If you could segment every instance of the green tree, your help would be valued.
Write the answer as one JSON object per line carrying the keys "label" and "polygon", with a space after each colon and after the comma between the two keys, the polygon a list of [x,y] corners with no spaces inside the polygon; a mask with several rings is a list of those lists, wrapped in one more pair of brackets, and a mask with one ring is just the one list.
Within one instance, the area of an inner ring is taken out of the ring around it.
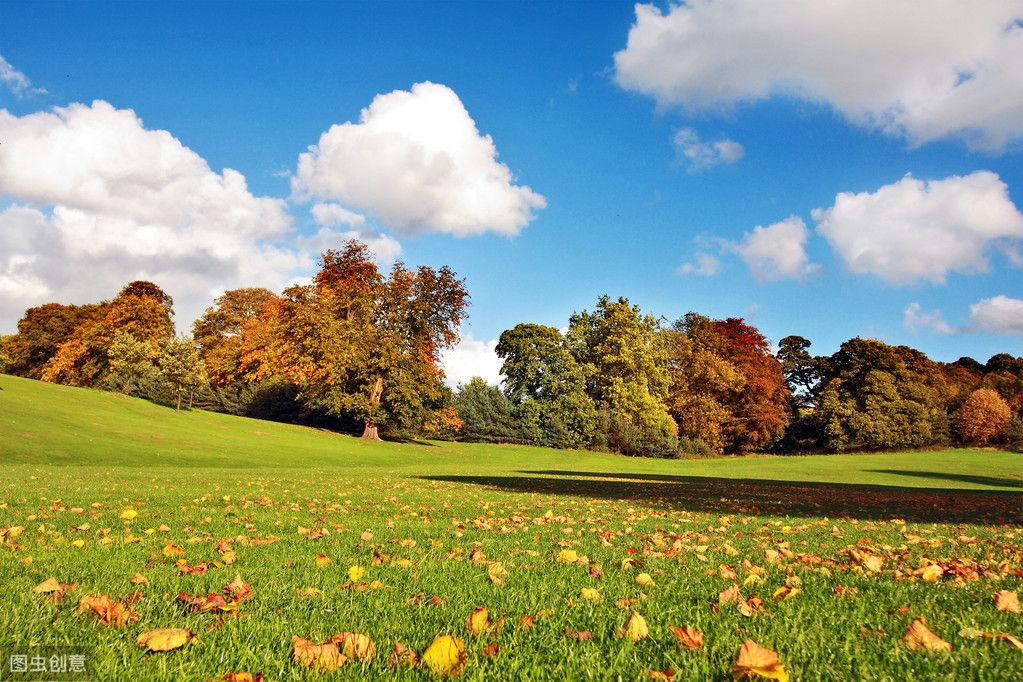
{"label": "green tree", "polygon": [[533,324],[521,324],[502,333],[496,348],[496,354],[503,359],[502,373],[505,377],[505,394],[516,406],[516,415],[526,438],[538,445],[554,447],[581,447],[591,443],[597,424],[597,412],[593,401],[586,393],[585,375],[569,350],[562,334],[556,328]]}
{"label": "green tree", "polygon": [[[158,360],[158,366],[161,374],[173,389],[175,395],[176,411],[180,411],[183,393],[187,390],[191,396],[195,389],[205,384],[207,380],[204,365],[199,351],[192,340],[184,337],[177,337],[166,340],[163,351]],[[191,398],[188,405],[191,407]]]}
{"label": "green tree", "polygon": [[609,425],[608,446],[615,450],[629,454],[655,454],[663,456],[677,452],[677,428],[665,405],[670,379],[667,364],[668,354],[659,319],[643,313],[624,298],[613,301],[606,295],[599,299],[593,312],[584,311],[571,315],[567,337],[568,348],[583,372],[586,392],[596,404],[598,409],[606,412]]}
{"label": "green tree", "polygon": [[783,373],[792,395],[794,407],[798,410],[816,407],[818,390],[824,369],[824,358],[811,355],[808,350],[812,343],[804,337],[793,335],[781,338],[776,358],[781,364]]}
{"label": "green tree", "polygon": [[151,343],[139,340],[131,334],[124,331],[117,331],[108,351],[109,368],[104,381],[104,388],[133,396],[152,398],[155,385],[159,382],[160,378],[155,362],[159,354]]}
{"label": "green tree", "polygon": [[454,398],[454,405],[462,422],[460,436],[463,440],[485,442],[518,442],[522,437],[516,422],[513,405],[498,387],[490,385],[480,377],[473,377],[468,383],[459,386]]}

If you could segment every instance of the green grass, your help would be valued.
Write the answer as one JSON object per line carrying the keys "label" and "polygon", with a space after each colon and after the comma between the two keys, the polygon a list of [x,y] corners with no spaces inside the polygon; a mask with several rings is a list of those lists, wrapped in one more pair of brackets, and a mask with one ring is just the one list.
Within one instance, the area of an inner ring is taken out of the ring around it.
{"label": "green grass", "polygon": [[[470,652],[462,679],[645,679],[647,669],[673,668],[680,679],[725,679],[745,638],[776,650],[792,679],[1017,679],[1023,654],[1003,641],[960,637],[966,627],[1023,637],[1023,617],[995,610],[993,592],[1023,587],[1023,455],[972,450],[803,457],[754,457],[685,461],[661,461],[514,446],[431,443],[369,443],[329,432],[195,411],[181,413],[121,396],[0,376],[0,529],[23,526],[24,533],[0,549],[0,652],[30,645],[92,646],[95,678],[210,679],[231,671],[263,672],[269,679],[357,678],[427,679],[425,670],[389,670],[384,659],[397,640],[421,652],[439,634],[457,634]],[[363,632],[375,640],[379,653],[367,668],[351,662],[331,676],[308,672],[291,661],[291,636],[323,640],[342,630]],[[238,572],[255,595],[219,626],[215,615],[184,612],[174,595],[218,591]],[[118,631],[74,610],[84,594],[125,595],[139,588],[138,621]],[[200,636],[195,644],[164,654],[143,654],[134,644],[139,633],[157,627],[187,627]],[[481,654],[486,640],[469,637],[464,620],[481,604],[507,619],[496,657]],[[161,549],[170,542],[183,548],[189,564],[218,559],[217,541],[230,538],[238,561],[197,576],[182,575]],[[911,621],[920,616],[953,647],[951,655],[913,652],[898,642]],[[764,612],[748,619],[731,606],[712,611],[718,593],[734,583],[764,599]],[[81,585],[57,606],[30,589],[50,576]],[[648,620],[651,637],[634,644],[615,636],[634,607]],[[689,625],[705,632],[706,646],[690,653],[674,645],[670,625]],[[925,559],[962,571],[931,584],[911,576]],[[568,547],[603,567],[603,578],[592,578],[586,566],[557,563],[555,555]],[[881,574],[865,572],[845,551],[856,546],[884,557]],[[776,603],[770,596],[791,575],[802,579],[803,593]],[[380,581],[378,589],[352,589],[346,570],[354,564],[367,568],[361,582]],[[520,617],[547,609],[554,613],[526,632],[516,627]],[[504,586],[490,582],[486,565],[499,560],[509,572]],[[591,605],[578,599],[582,587],[598,588],[605,602]],[[793,555],[769,564],[764,550],[782,547]],[[565,637],[565,628],[592,631],[591,642]],[[642,588],[633,581],[640,571],[650,573],[657,585]],[[749,573],[762,569],[763,583],[742,587]],[[299,528],[327,530],[318,540],[298,533]],[[642,568],[621,569],[626,556],[644,561]],[[128,506],[140,512],[132,522],[117,517]],[[308,586],[323,592],[306,600],[297,593]],[[151,582],[137,587],[128,581],[137,572]],[[721,565],[731,567],[739,578],[722,578]],[[277,542],[258,546],[247,539],[271,537]],[[325,568],[314,563],[321,552],[332,560]],[[618,608],[620,599],[637,599],[629,609]],[[835,585],[856,589],[837,597]]]}

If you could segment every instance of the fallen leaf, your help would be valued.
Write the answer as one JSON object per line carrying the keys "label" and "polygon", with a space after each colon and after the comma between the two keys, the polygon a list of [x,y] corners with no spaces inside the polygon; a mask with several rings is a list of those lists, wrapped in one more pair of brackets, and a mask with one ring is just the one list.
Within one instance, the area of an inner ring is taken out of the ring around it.
{"label": "fallen leaf", "polygon": [[669,629],[674,636],[678,644],[689,650],[695,650],[701,648],[704,643],[704,633],[688,626],[670,626]]}
{"label": "fallen leaf", "polygon": [[789,678],[782,665],[777,653],[758,644],[751,639],[747,639],[741,646],[737,661],[732,667],[732,675],[734,680],[757,676],[782,682],[787,682]]}
{"label": "fallen leaf", "polygon": [[580,598],[588,602],[599,603],[603,601],[603,596],[599,591],[593,588],[582,588],[580,594]]}
{"label": "fallen leaf", "polygon": [[140,573],[136,573],[130,580],[131,583],[136,585],[145,584],[149,584],[149,580],[144,576]]}
{"label": "fallen leaf", "polygon": [[639,573],[635,578],[634,582],[640,586],[649,587],[654,586],[655,582],[652,578],[649,573]]}
{"label": "fallen leaf", "polygon": [[490,657],[495,656],[499,651],[499,645],[496,643],[492,643],[483,647],[481,652],[483,656]]}
{"label": "fallen leaf", "polygon": [[318,567],[323,567],[328,565],[331,563],[331,559],[324,554],[321,553],[316,556],[315,561],[315,565]]}
{"label": "fallen leaf", "polygon": [[630,640],[634,642],[637,642],[647,637],[649,633],[648,627],[644,617],[636,611],[633,611],[625,627],[619,630],[619,636]]}
{"label": "fallen leaf", "polygon": [[570,628],[565,628],[564,632],[566,636],[576,639],[580,641],[590,641],[593,637],[591,631],[577,631]]}
{"label": "fallen leaf", "polygon": [[365,574],[365,569],[358,565],[354,565],[349,568],[347,572],[350,582],[358,582]]}
{"label": "fallen leaf", "polygon": [[[233,672],[225,674],[220,680],[220,682],[264,682],[264,677],[263,673]],[[217,682],[215,681],[208,681],[211,682]]]}
{"label": "fallen leaf", "polygon": [[422,661],[434,674],[440,677],[454,676],[460,673],[467,660],[467,656],[464,646],[460,640],[452,635],[437,636],[423,654]]}
{"label": "fallen leaf", "polygon": [[902,641],[904,641],[911,650],[924,649],[928,651],[951,651],[951,644],[943,640],[926,627],[923,617],[914,620],[907,629]]}
{"label": "fallen leaf", "polygon": [[1004,641],[1018,649],[1023,650],[1023,643],[1017,638],[1007,633],[999,633],[995,635],[995,637]]}
{"label": "fallen leaf", "polygon": [[196,636],[190,630],[181,628],[161,628],[141,633],[136,642],[137,646],[142,649],[154,652],[160,652],[173,650],[179,648],[194,638]]}
{"label": "fallen leaf", "polygon": [[1021,607],[1017,592],[1013,591],[1004,590],[996,593],[994,597],[994,603],[997,610],[1017,614],[1021,613]]}
{"label": "fallen leaf", "polygon": [[120,519],[125,520],[133,520],[138,516],[138,512],[130,508],[126,508],[119,515]]}
{"label": "fallen leaf", "polygon": [[772,599],[775,601],[779,601],[791,599],[801,593],[801,587],[791,587],[786,585],[780,587],[773,592]]}
{"label": "fallen leaf", "polygon": [[478,636],[487,631],[490,624],[489,610],[485,607],[477,607],[470,615],[467,620],[467,627],[474,636]]}
{"label": "fallen leaf", "polygon": [[647,672],[648,679],[656,681],[664,681],[671,682],[675,676],[675,672],[671,668],[667,668],[663,671],[648,669]]}
{"label": "fallen leaf", "polygon": [[393,651],[388,657],[387,663],[389,667],[394,668],[403,667],[407,667],[411,668],[416,666],[418,662],[418,657],[415,651],[405,646],[401,642],[396,642]]}
{"label": "fallen leaf", "polygon": [[376,650],[375,645],[369,637],[361,633],[349,632],[343,632],[333,636],[331,642],[340,646],[343,655],[352,660],[362,663],[366,663],[372,660]]}
{"label": "fallen leaf", "polygon": [[504,577],[510,575],[501,562],[492,562],[487,569],[489,579],[494,583],[498,585],[504,585],[505,583]]}
{"label": "fallen leaf", "polygon": [[329,641],[320,645],[297,636],[292,636],[293,660],[303,666],[321,672],[328,672],[336,669],[347,662],[347,657],[340,652],[335,642]]}
{"label": "fallen leaf", "polygon": [[98,617],[101,625],[111,625],[116,628],[120,628],[129,623],[138,620],[138,615],[129,607],[122,602],[113,600],[107,595],[93,596],[89,595],[81,598],[77,611],[79,613],[90,611],[94,612]]}
{"label": "fallen leaf", "polygon": [[556,562],[572,564],[579,562],[579,555],[575,550],[566,549],[559,551],[556,557]]}

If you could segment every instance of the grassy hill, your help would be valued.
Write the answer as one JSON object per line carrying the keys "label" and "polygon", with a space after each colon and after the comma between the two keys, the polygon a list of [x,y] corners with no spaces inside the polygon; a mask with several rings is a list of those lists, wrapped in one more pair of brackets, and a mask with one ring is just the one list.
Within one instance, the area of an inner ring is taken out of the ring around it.
{"label": "grassy hill", "polygon": [[[89,655],[89,679],[220,680],[228,672],[264,673],[267,679],[321,679],[293,659],[292,636],[323,642],[339,632],[362,632],[377,644],[372,661],[347,663],[337,672],[341,679],[432,679],[426,669],[390,669],[385,656],[399,642],[421,654],[441,634],[460,638],[468,657],[459,679],[648,679],[650,670],[673,669],[680,679],[726,679],[745,638],[776,651],[792,680],[866,679],[889,680],[1015,679],[1021,654],[996,634],[1023,635],[1020,617],[993,607],[994,592],[1023,590],[1023,456],[987,450],[665,461],[517,446],[434,443],[374,443],[319,430],[202,412],[180,412],[110,393],[57,386],[0,375],[0,651],[33,653],[32,647],[78,647]],[[147,655],[136,646],[136,637],[155,628],[184,628],[197,637],[182,649]],[[252,599],[206,610],[173,595],[219,595],[236,574],[252,588]],[[952,653],[914,652],[900,639],[917,617],[952,646]],[[88,595],[107,595],[128,609],[120,629],[75,606]],[[468,615],[482,605],[505,626],[477,636],[467,629]],[[704,646],[689,652],[674,642],[673,626],[689,626],[704,633]],[[618,635],[633,611],[645,618],[650,634],[636,643]],[[61,600],[32,590],[50,577],[74,585]],[[721,598],[733,586],[741,592],[741,602]]]}

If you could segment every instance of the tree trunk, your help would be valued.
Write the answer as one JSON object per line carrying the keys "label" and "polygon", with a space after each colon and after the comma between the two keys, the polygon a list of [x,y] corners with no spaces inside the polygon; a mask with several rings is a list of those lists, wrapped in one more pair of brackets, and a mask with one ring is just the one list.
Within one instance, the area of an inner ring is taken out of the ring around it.
{"label": "tree trunk", "polygon": [[193,405],[194,393],[194,388],[190,389],[188,404],[188,409],[192,409]]}
{"label": "tree trunk", "polygon": [[182,395],[182,390],[180,386],[180,384],[178,387],[177,394],[176,411],[180,412],[181,403]]}
{"label": "tree trunk", "polygon": [[[375,380],[371,390],[369,398],[370,412],[373,413],[379,405],[381,400],[383,389],[383,378],[378,376]],[[367,421],[362,436],[363,439],[375,440],[379,441],[378,425],[371,421]]]}

